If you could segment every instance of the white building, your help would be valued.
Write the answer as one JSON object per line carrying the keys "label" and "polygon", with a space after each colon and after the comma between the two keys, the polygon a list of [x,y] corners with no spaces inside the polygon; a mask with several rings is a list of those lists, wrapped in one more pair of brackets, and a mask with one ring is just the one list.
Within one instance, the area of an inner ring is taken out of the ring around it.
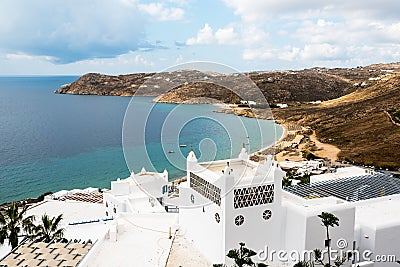
{"label": "white building", "polygon": [[255,101],[247,100],[242,100],[241,99],[240,104],[246,105],[250,105],[252,106],[256,105],[256,102]]}
{"label": "white building", "polygon": [[265,246],[281,248],[281,222],[282,218],[281,199],[281,180],[285,174],[270,155],[264,164],[260,164],[250,161],[245,148],[243,148],[238,158],[227,160],[199,163],[193,151],[189,153],[187,160],[187,182],[180,184],[180,202],[179,222],[181,228],[188,238],[192,239],[200,251],[213,263],[222,263],[227,260],[225,256],[230,249],[237,247],[239,242],[245,241],[247,246],[257,250],[263,249]]}
{"label": "white building", "polygon": [[[303,213],[302,218],[310,216],[311,210],[328,211],[336,215],[340,220],[340,226],[331,229],[333,248],[337,247],[338,240],[345,240],[347,245],[345,249],[350,251],[354,247],[360,257],[355,263],[373,261],[373,266],[399,266],[395,261],[400,259],[400,245],[398,241],[400,234],[400,180],[391,176],[378,173],[365,173],[361,175],[324,181],[288,188],[284,192],[283,207],[286,207],[286,237],[293,235],[289,231],[299,225],[294,223],[290,226],[293,217]],[[318,245],[314,242],[322,238],[315,239],[316,233],[321,231],[321,226],[317,226],[314,220],[314,230],[309,224],[307,218],[306,229],[312,230],[311,239],[300,238],[303,234],[303,230],[298,231],[297,238],[287,239],[286,247],[294,243],[299,242],[309,248]]]}
{"label": "white building", "polygon": [[[239,242],[244,242],[246,246],[258,252],[266,251],[260,254],[268,263],[281,265],[284,260],[270,251],[281,251],[286,253],[286,264],[290,265],[301,259],[309,252],[317,248],[324,250],[326,243],[326,232],[318,215],[324,212],[330,212],[339,218],[339,226],[330,229],[330,243],[333,250],[343,251],[352,250],[354,246],[360,257],[356,259],[356,263],[371,266],[397,266],[396,262],[385,263],[377,262],[373,264],[368,260],[376,260],[375,256],[384,255],[391,255],[400,259],[400,244],[396,240],[400,235],[400,216],[396,213],[400,206],[400,180],[386,175],[365,173],[360,176],[325,181],[312,184],[291,187],[283,191],[281,185],[282,178],[285,174],[271,156],[263,163],[257,163],[249,160],[246,150],[243,148],[238,158],[227,160],[199,163],[193,151],[189,153],[187,160],[187,181],[180,186],[180,201],[179,222],[181,230],[194,244],[211,263],[232,263],[225,255],[230,249],[237,248]],[[293,259],[288,254],[294,250],[300,258]],[[366,252],[370,257],[362,257]],[[352,262],[348,261],[345,266],[349,266]]]}
{"label": "white building", "polygon": [[320,174],[324,172],[328,169],[325,165],[324,160],[320,159],[315,159],[317,160],[291,161],[283,161],[279,163],[280,167],[284,170],[295,170],[297,174],[302,175],[306,173],[311,174]]}
{"label": "white building", "polygon": [[[321,224],[321,219],[317,216],[323,212],[330,212],[340,219],[339,223],[339,227],[330,228],[330,234],[332,249],[338,250],[338,240],[345,240],[351,244],[354,237],[355,208],[351,205],[335,197],[305,199],[297,196],[283,190],[282,211],[284,215],[282,219],[283,236],[283,251],[289,252],[294,251],[298,254],[292,259],[288,257],[287,261],[292,264],[299,260],[308,259],[307,253],[317,248],[323,250],[325,249],[326,235],[325,229]],[[271,256],[267,259],[274,262],[281,261]]]}
{"label": "white building", "polygon": [[165,169],[164,173],[147,172],[143,167],[141,172],[136,174],[132,172],[130,177],[122,180],[118,178],[117,180],[111,182],[111,190],[103,194],[105,210],[105,216],[115,217],[119,212],[138,213],[144,213],[165,212],[165,210],[161,203],[168,192],[168,173]]}
{"label": "white building", "polygon": [[[239,158],[199,163],[193,150],[187,156],[187,181],[179,185],[180,214],[167,212],[161,204],[168,193],[168,172],[158,173],[148,172],[144,169],[138,174],[132,173],[129,178],[111,182],[111,191],[103,193],[103,198],[99,199],[100,192],[94,189],[61,191],[28,210],[27,215],[40,215],[46,213],[52,216],[64,213],[63,225],[68,239],[92,240],[94,244],[77,266],[128,266],[132,264],[139,266],[166,266],[176,232],[189,239],[210,263],[233,263],[225,256],[229,250],[238,247],[239,242],[244,242],[247,247],[259,252],[254,261],[266,261],[269,266],[289,266],[308,256],[310,251],[318,248],[324,250],[326,243],[326,233],[318,215],[322,212],[330,212],[339,218],[339,225],[330,229],[330,243],[333,250],[346,251],[355,249],[357,256],[353,266],[398,267],[396,260],[400,260],[400,179],[380,173],[360,171],[356,169],[340,172],[342,176],[331,179],[322,179],[318,182],[281,189],[281,183],[285,174],[270,155],[264,163],[257,163],[250,160],[246,149],[242,148]],[[348,261],[344,266],[349,266],[353,262]]]}
{"label": "white building", "polygon": [[288,104],[284,103],[279,103],[276,105],[280,108],[287,108],[288,106]]}

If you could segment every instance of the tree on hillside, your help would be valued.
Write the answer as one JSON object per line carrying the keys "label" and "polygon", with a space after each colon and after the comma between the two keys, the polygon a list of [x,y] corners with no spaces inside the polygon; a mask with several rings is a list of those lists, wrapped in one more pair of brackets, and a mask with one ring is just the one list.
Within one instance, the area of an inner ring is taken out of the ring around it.
{"label": "tree on hillside", "polygon": [[14,201],[6,210],[0,213],[0,244],[4,244],[6,238],[13,249],[18,246],[19,241],[18,236],[22,231],[28,235],[32,234],[34,227],[33,222],[36,218],[33,216],[29,216],[24,218],[27,210],[27,206],[24,206],[20,211],[18,203]]}
{"label": "tree on hillside", "polygon": [[63,215],[61,214],[56,217],[50,218],[47,214],[43,214],[41,218],[40,224],[35,227],[34,232],[34,236],[35,238],[43,240],[45,242],[49,242],[54,239],[60,239],[64,237],[64,233],[65,229],[64,228],[60,228],[60,223],[63,219]]}

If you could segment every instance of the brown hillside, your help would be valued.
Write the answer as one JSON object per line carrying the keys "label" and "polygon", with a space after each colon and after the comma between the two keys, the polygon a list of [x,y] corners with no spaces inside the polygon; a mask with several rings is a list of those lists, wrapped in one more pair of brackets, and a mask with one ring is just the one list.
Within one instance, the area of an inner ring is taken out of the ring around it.
{"label": "brown hillside", "polygon": [[400,110],[400,76],[396,75],[386,81],[381,81],[372,86],[366,88],[362,88],[350,94],[337,99],[326,102],[316,106],[303,106],[286,109],[274,110],[275,117],[282,121],[295,121],[302,124],[311,126],[316,131],[319,138],[322,142],[332,143],[338,146],[342,150],[340,158],[361,163],[372,164],[384,167],[393,167],[400,168],[400,127],[392,122],[390,118],[386,112],[390,110]]}
{"label": "brown hillside", "polygon": [[95,73],[89,73],[82,76],[72,83],[64,86],[56,91],[54,92],[61,94],[97,95],[122,96],[132,96],[136,91],[139,87],[142,84],[150,77],[155,73],[141,73],[124,75],[114,76],[106,75]]}
{"label": "brown hillside", "polygon": [[354,90],[352,84],[338,76],[332,75],[328,75],[324,73],[319,73],[313,70],[304,70],[300,71],[280,71],[257,73],[250,73],[249,76],[263,92],[269,103],[304,102],[333,99],[344,95]]}
{"label": "brown hillside", "polygon": [[214,103],[219,101],[223,102],[234,103],[238,102],[241,100],[239,96],[230,90],[218,85],[207,83],[209,84],[205,84],[200,82],[196,82],[192,83],[188,83],[178,87],[170,91],[166,94],[161,95],[155,99],[156,102],[173,103],[181,102],[188,103],[196,104],[205,103]]}
{"label": "brown hillside", "polygon": [[[224,94],[226,90],[219,86],[214,86],[208,82],[194,84],[181,79],[187,75],[201,78],[210,77],[217,79],[231,85],[234,88],[240,88],[240,83],[243,79],[235,75],[213,74],[194,71],[184,71],[186,75],[177,76],[181,74],[169,73],[147,74],[143,73],[115,76],[111,76],[93,73],[85,74],[76,81],[57,90],[56,93],[65,94],[77,94],[112,95],[131,96],[135,94],[140,86],[146,87],[140,89],[140,95],[157,96],[159,91],[155,88],[161,88],[170,83],[176,83],[176,89],[179,90],[179,94],[170,92],[170,95],[165,97],[169,102],[180,103],[191,97],[192,94],[207,93],[203,97],[215,98]],[[304,102],[333,99],[344,95],[355,90],[351,83],[340,77],[330,74],[320,73],[312,69],[299,71],[283,71],[261,72],[245,74],[256,84],[253,89],[250,85],[248,90],[242,90],[244,96],[249,98],[245,100],[257,100],[251,98],[254,94],[251,90],[258,87],[269,103],[285,103]],[[225,98],[221,96],[219,100],[226,102],[231,102],[231,96]],[[196,90],[187,90],[191,88]]]}

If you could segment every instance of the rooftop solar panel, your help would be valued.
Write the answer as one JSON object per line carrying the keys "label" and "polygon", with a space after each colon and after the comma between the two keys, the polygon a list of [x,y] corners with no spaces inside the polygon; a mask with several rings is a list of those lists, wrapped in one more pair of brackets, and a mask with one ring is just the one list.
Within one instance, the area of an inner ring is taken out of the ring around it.
{"label": "rooftop solar panel", "polygon": [[375,198],[388,195],[400,194],[400,179],[394,177],[390,175],[377,173],[372,175],[365,175],[346,178],[335,180],[326,181],[309,184],[297,185],[289,187],[285,187],[284,190],[304,198],[313,198],[334,196],[344,200],[352,202],[362,200]]}

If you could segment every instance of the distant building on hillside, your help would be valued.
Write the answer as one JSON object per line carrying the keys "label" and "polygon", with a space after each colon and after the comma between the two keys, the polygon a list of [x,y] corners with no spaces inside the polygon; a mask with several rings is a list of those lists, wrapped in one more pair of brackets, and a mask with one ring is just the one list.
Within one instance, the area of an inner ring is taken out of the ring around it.
{"label": "distant building on hillside", "polygon": [[275,104],[280,108],[287,108],[288,106],[288,104],[284,103],[277,103],[279,104]]}
{"label": "distant building on hillside", "polygon": [[253,106],[257,104],[256,103],[255,101],[246,100],[242,100],[241,99],[240,104],[245,105]]}

